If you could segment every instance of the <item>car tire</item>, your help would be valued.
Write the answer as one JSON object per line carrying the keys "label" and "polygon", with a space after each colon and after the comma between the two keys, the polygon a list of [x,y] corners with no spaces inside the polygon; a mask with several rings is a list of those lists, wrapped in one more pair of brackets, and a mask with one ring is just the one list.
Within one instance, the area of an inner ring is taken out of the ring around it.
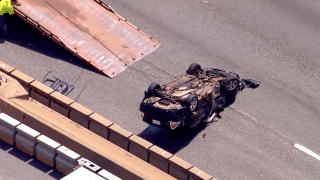
{"label": "car tire", "polygon": [[187,74],[192,75],[196,75],[199,70],[201,70],[201,66],[200,65],[196,63],[192,63],[189,67],[187,71],[186,72]]}
{"label": "car tire", "polygon": [[149,96],[153,96],[157,94],[156,90],[160,88],[160,85],[157,83],[153,82],[149,85],[147,93]]}
{"label": "car tire", "polygon": [[191,112],[195,112],[197,110],[198,106],[198,99],[197,95],[191,94],[186,98],[186,105],[189,111]]}
{"label": "car tire", "polygon": [[229,75],[223,80],[223,84],[224,88],[227,92],[231,92],[235,91],[238,87],[240,82],[239,78],[236,75],[232,74],[230,75]]}

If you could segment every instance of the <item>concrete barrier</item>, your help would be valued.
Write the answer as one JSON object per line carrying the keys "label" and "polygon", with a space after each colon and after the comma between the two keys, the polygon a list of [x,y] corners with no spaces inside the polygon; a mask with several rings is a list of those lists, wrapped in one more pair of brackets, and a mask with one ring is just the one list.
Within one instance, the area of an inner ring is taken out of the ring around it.
{"label": "concrete barrier", "polygon": [[129,139],[130,143],[129,144],[129,152],[130,152],[140,158],[147,162],[148,162],[149,154],[149,150],[148,150],[153,144],[135,135],[132,135]]}
{"label": "concrete barrier", "polygon": [[0,116],[0,139],[10,144],[10,145],[14,145],[15,142],[16,128],[21,122],[18,121],[3,113],[1,113]]}
{"label": "concrete barrier", "polygon": [[74,171],[76,166],[78,165],[78,161],[76,160],[80,159],[80,155],[64,146],[62,146],[57,149],[57,155],[55,159],[56,166],[57,170],[61,172],[66,175],[67,175],[73,171]]}
{"label": "concrete barrier", "polygon": [[[50,92],[43,90],[37,84],[34,80],[33,86],[31,86],[31,94],[35,99],[43,104],[47,105],[49,100],[49,107],[53,110],[58,112],[66,117],[71,117],[76,123],[78,118],[74,118],[77,117],[82,116],[82,120],[78,121],[78,123],[89,129],[99,135],[146,161],[167,173],[171,172],[171,174],[180,174],[176,176],[187,177],[195,179],[204,179],[208,175],[200,170],[196,172],[199,169],[192,168],[188,170],[184,165],[169,160],[172,156],[172,154],[167,152],[160,148],[146,141],[142,140],[142,141],[130,132],[123,129],[119,126],[114,124],[110,121],[82,106],[82,107],[75,104],[71,111],[71,107],[74,102],[73,100],[57,92]],[[0,109],[9,114],[13,117],[22,122],[27,119],[28,123],[34,121],[33,119],[39,119],[36,117],[27,116],[26,108],[16,105],[20,103],[9,101],[4,101],[0,99]],[[9,66],[2,62],[0,62],[0,71],[10,74],[16,70],[13,67]],[[23,76],[18,70],[15,76],[18,80],[20,75]],[[32,91],[33,87],[36,90],[40,90],[43,94]],[[42,98],[39,95],[37,100],[36,94],[45,96],[43,100],[38,100]],[[34,128],[40,124],[32,125]],[[23,81],[28,82],[28,77]],[[196,176],[198,172],[200,176]],[[88,122],[88,126],[86,127],[87,122]],[[22,80],[25,78],[19,78]],[[169,166],[171,167],[169,171]],[[88,151],[86,150],[81,152]]]}
{"label": "concrete barrier", "polygon": [[31,86],[30,97],[39,102],[49,107],[50,99],[50,94],[54,92],[55,91],[51,88],[45,85],[38,81],[34,81],[29,85]]}
{"label": "concrete barrier", "polygon": [[5,72],[3,73],[9,74],[16,69],[11,66],[5,63],[0,61],[0,71]]}
{"label": "concrete barrier", "polygon": [[36,138],[37,143],[36,148],[36,158],[38,159],[44,163],[52,167],[56,166],[55,165],[55,158],[57,154],[56,149],[62,145],[44,135],[40,135],[40,136]]}
{"label": "concrete barrier", "polygon": [[195,167],[191,167],[193,168],[189,169],[189,179],[187,180],[215,180],[217,179],[212,179],[214,178],[210,175]]}
{"label": "concrete barrier", "polygon": [[98,174],[108,180],[120,180],[122,179],[118,177],[107,171],[103,169],[104,170],[99,171]]}
{"label": "concrete barrier", "polygon": [[[14,98],[18,98],[26,100],[29,100],[29,94],[25,88],[15,79],[8,75],[3,72],[0,72],[0,77],[2,78],[1,83],[1,89],[3,89],[0,93],[0,94],[3,98],[7,98],[9,99]],[[0,101],[0,107],[1,111],[7,114],[8,114],[12,115],[10,116],[21,122],[23,121],[23,115],[24,111],[23,108],[22,108],[11,101],[5,102],[7,101]]]}
{"label": "concrete barrier", "polygon": [[[103,168],[123,179],[133,179],[131,180],[140,179],[138,180],[147,179],[164,179],[169,180],[174,178],[135,156],[103,138],[63,116],[47,108],[43,105],[39,106],[33,102],[17,99],[11,99],[16,103],[24,107],[29,112],[25,114],[24,124],[25,123],[48,136],[54,140],[67,145],[71,149],[77,151],[77,153],[91,161],[94,162]],[[1,91],[1,85],[0,87],[0,93]],[[0,100],[1,102],[1,95]]]}
{"label": "concrete barrier", "polygon": [[109,131],[109,127],[114,123],[96,113],[93,113],[93,114],[89,116],[89,129],[93,132],[106,139],[108,139]]}
{"label": "concrete barrier", "polygon": [[34,156],[35,154],[36,139],[40,134],[39,132],[29,127],[24,124],[19,124],[21,125],[17,126],[16,142],[16,146],[17,148],[31,156]]}
{"label": "concrete barrier", "polygon": [[5,113],[8,114],[10,114],[11,117],[21,122],[23,122],[24,115],[25,109],[24,109],[12,102],[8,102],[6,103],[0,102],[0,110]]}
{"label": "concrete barrier", "polygon": [[169,163],[168,159],[172,157],[173,155],[170,153],[156,146],[151,146],[153,147],[149,148],[150,155],[149,156],[149,163],[153,165],[158,168],[167,173],[169,173]]}
{"label": "concrete barrier", "polygon": [[111,141],[113,143],[126,150],[128,150],[129,143],[129,139],[128,138],[134,134],[126,130],[115,124],[113,124],[113,125],[109,127],[110,131],[109,136],[109,141]]}
{"label": "concrete barrier", "polygon": [[89,117],[92,113],[93,115],[93,111],[92,111],[87,108],[76,102],[73,102],[69,107],[70,109],[69,118],[75,122],[79,124],[88,129],[89,125]]}
{"label": "concrete barrier", "polygon": [[18,80],[18,83],[19,81],[21,85],[25,88],[28,93],[30,93],[31,86],[30,85],[34,80],[33,78],[25,74],[18,70],[15,70],[11,72],[10,75],[17,80]]}
{"label": "concrete barrier", "polygon": [[82,167],[81,166],[86,168],[87,169],[91,170],[93,172],[98,172],[101,168],[101,167],[97,165],[85,158],[80,158],[78,161],[78,166]]}
{"label": "concrete barrier", "polygon": [[71,99],[65,96],[58,92],[54,92],[50,94],[51,102],[50,100],[50,105],[49,107],[55,111],[67,117],[69,116],[69,105],[73,103],[74,101]]}
{"label": "concrete barrier", "polygon": [[169,160],[170,165],[169,166],[169,174],[176,178],[180,180],[188,180],[188,170],[192,168],[193,166],[187,162],[176,156],[172,156]]}

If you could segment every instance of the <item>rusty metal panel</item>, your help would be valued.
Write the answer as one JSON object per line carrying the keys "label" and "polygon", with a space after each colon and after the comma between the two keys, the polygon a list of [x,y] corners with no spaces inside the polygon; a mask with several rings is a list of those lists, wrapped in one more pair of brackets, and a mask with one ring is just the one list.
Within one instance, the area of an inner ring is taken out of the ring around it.
{"label": "rusty metal panel", "polygon": [[157,41],[147,35],[113,11],[110,7],[98,0],[20,0],[21,6],[15,7],[16,14],[23,19],[49,37],[76,55],[81,59],[90,64],[98,70],[112,78],[121,72],[156,49],[161,46]]}

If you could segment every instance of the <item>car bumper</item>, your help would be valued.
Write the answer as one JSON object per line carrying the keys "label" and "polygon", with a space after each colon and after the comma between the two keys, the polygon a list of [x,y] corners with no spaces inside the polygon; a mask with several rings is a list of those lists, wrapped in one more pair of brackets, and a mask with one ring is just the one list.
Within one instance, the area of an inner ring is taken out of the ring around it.
{"label": "car bumper", "polygon": [[175,110],[171,109],[164,109],[156,107],[151,104],[146,103],[142,102],[140,105],[140,110],[143,114],[143,121],[151,125],[156,126],[161,128],[178,129],[185,127],[188,121],[188,119],[189,115],[186,107],[184,107],[180,109]]}

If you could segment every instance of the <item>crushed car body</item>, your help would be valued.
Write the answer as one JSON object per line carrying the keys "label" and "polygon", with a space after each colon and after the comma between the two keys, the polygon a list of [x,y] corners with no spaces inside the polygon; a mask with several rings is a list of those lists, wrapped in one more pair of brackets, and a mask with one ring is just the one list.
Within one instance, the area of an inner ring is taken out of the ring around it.
{"label": "crushed car body", "polygon": [[140,110],[143,114],[142,117],[144,122],[157,127],[174,129],[191,128],[197,127],[201,123],[211,123],[223,109],[227,106],[231,99],[235,100],[237,93],[245,88],[255,88],[261,85],[259,81],[252,79],[241,79],[238,74],[219,69],[209,68],[201,68],[200,64],[192,63],[186,73],[187,74],[175,78],[172,82],[160,86],[158,83],[151,83],[147,91],[145,91],[145,96],[140,105]]}

